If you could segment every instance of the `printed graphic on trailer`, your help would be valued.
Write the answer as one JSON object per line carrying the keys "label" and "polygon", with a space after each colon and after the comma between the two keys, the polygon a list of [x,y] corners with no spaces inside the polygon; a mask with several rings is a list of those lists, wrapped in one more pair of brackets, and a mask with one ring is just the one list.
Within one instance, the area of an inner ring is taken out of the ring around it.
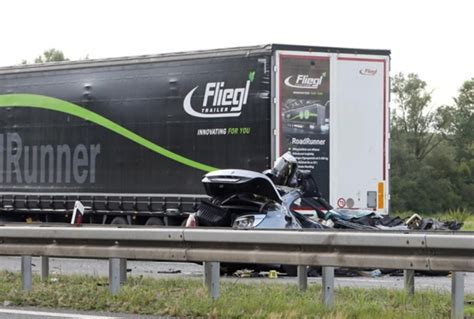
{"label": "printed graphic on trailer", "polygon": [[317,181],[324,197],[329,198],[329,103],[330,99],[329,58],[323,57],[295,56],[286,56],[282,55],[280,61],[280,87],[281,147],[282,153],[290,150],[297,160],[301,171],[305,173],[311,173]]}

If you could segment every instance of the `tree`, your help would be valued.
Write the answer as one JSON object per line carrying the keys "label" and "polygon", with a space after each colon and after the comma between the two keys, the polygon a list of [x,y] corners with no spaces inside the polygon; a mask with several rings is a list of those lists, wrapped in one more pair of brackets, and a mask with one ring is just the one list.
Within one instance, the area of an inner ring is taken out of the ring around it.
{"label": "tree", "polygon": [[45,50],[42,55],[38,56],[34,61],[34,63],[41,63],[54,62],[62,61],[66,61],[70,60],[66,58],[65,57],[62,51],[52,48],[53,49]]}
{"label": "tree", "polygon": [[445,106],[439,109],[438,119],[440,131],[445,139],[453,143],[456,148],[457,160],[460,161],[469,161],[474,159],[474,77],[469,80],[464,82],[459,91],[458,97],[454,98],[455,105],[449,106]]}
{"label": "tree", "polygon": [[456,168],[451,177],[456,187],[456,191],[461,197],[462,206],[474,209],[474,77],[469,80],[464,82],[459,90],[459,94],[454,100],[454,105],[441,107],[439,113],[438,118],[440,132],[444,138],[454,149],[456,164]]}
{"label": "tree", "polygon": [[426,83],[422,81],[416,75],[411,74],[406,78],[401,73],[393,79],[393,86],[394,100],[399,108],[392,116],[391,137],[391,185],[392,207],[393,211],[413,211],[421,213],[434,213],[459,208],[474,209],[474,203],[474,126],[473,108],[474,102],[474,78],[464,83],[460,89],[453,105],[440,107],[436,112],[430,110],[431,93],[426,90]]}
{"label": "tree", "polygon": [[[452,167],[452,157],[447,149],[441,144],[443,140],[436,131],[438,126],[436,120],[437,113],[431,110],[430,106],[431,100],[431,92],[427,90],[427,84],[415,74],[410,74],[405,77],[401,72],[393,78],[392,92],[394,96],[394,101],[397,107],[392,114],[391,125],[391,187],[392,207],[393,211],[413,211],[421,213],[431,213],[448,209],[459,199],[454,191],[449,177]],[[442,145],[442,150],[433,151]]]}
{"label": "tree", "polygon": [[398,73],[393,79],[392,93],[396,96],[394,100],[397,107],[392,117],[393,133],[393,138],[403,138],[407,144],[409,151],[413,152],[417,160],[421,161],[438,145],[440,141],[434,133],[436,114],[430,108],[431,94],[426,87],[426,82],[422,81],[416,74],[410,73],[406,78],[403,73]]}

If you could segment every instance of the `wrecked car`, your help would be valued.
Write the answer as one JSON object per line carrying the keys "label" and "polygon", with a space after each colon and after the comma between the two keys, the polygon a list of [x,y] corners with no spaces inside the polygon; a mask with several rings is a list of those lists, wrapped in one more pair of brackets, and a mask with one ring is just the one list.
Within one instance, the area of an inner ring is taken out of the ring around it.
{"label": "wrecked car", "polygon": [[[273,169],[261,173],[252,171],[236,169],[229,169],[219,170],[206,174],[202,180],[206,193],[211,199],[202,201],[196,214],[191,216],[187,226],[226,227],[231,227],[237,229],[299,229],[306,228],[321,229],[326,228],[322,224],[303,215],[292,209],[294,203],[304,198],[311,198],[319,202],[320,196],[316,183],[312,176],[298,173],[296,159],[287,152],[277,160]],[[326,207],[331,208],[323,202]]]}
{"label": "wrecked car", "polygon": [[[312,175],[299,172],[296,159],[288,151],[276,161],[274,167],[261,173],[247,170],[233,169],[216,170],[205,175],[202,180],[206,192],[210,199],[202,201],[196,213],[189,216],[186,227],[228,227],[236,229],[311,229],[315,230],[328,229],[378,230],[408,230],[412,229],[427,230],[456,230],[462,227],[462,223],[452,222],[441,222],[430,219],[423,219],[417,215],[406,220],[369,210],[334,209],[320,194],[317,184]],[[288,275],[296,275],[296,266],[279,265]],[[311,209],[315,213],[311,218],[299,212],[302,207]],[[240,269],[244,265],[226,265],[233,270]]]}

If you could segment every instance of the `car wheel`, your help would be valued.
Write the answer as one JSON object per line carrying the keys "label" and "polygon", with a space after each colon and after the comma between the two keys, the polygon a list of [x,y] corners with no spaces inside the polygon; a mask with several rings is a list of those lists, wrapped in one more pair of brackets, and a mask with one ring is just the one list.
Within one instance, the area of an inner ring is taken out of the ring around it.
{"label": "car wheel", "polygon": [[125,217],[120,217],[118,216],[113,218],[110,224],[115,225],[128,225],[128,223]]}
{"label": "car wheel", "polygon": [[163,222],[162,218],[156,217],[149,217],[145,224],[147,226],[157,225],[158,226],[164,226],[164,220]]}

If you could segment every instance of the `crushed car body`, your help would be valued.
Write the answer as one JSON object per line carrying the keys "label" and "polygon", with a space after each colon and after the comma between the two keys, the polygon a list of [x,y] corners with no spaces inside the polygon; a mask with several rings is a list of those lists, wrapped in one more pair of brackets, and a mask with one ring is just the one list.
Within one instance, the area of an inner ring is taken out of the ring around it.
{"label": "crushed car body", "polygon": [[[463,224],[455,221],[442,222],[431,219],[424,219],[415,214],[409,218],[404,219],[383,214],[371,210],[357,209],[335,209],[322,198],[315,180],[312,175],[303,173],[298,170],[296,159],[288,152],[278,159],[272,169],[261,172],[237,169],[226,169],[213,171],[203,176],[202,183],[210,200],[202,200],[196,213],[189,216],[185,227],[227,227],[235,229],[303,229],[307,230],[336,229],[369,230],[459,230]],[[266,265],[270,268],[280,267],[290,275],[296,275],[296,266],[282,265]],[[230,272],[250,266],[241,264],[223,265]],[[300,212],[301,208],[310,209],[315,213],[309,216]]]}
{"label": "crushed car body", "polygon": [[[202,182],[206,192],[210,199],[202,201],[195,215],[191,216],[187,226],[224,227],[230,227],[238,229],[324,229],[328,228],[362,230],[459,230],[463,224],[455,221],[439,221],[429,218],[422,218],[417,213],[406,219],[395,216],[391,216],[366,209],[335,209],[321,196],[317,184],[312,175],[301,173],[298,169],[297,161],[288,151],[275,161],[274,167],[261,173],[253,171],[237,169],[226,169],[213,171],[203,177]],[[299,212],[302,207],[315,212],[311,217]]]}

